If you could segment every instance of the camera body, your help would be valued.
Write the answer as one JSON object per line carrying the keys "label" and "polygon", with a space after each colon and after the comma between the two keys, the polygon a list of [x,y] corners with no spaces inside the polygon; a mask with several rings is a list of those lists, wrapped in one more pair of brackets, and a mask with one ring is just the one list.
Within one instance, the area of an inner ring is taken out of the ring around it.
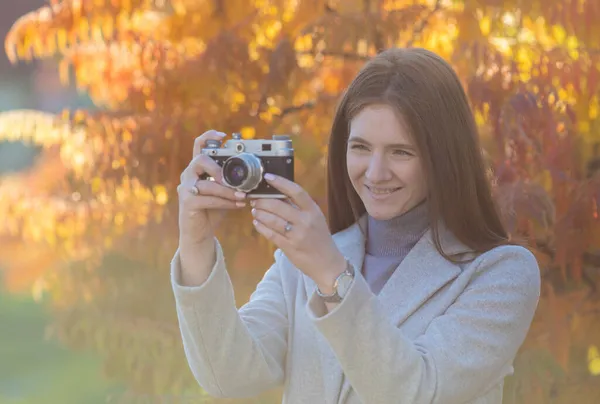
{"label": "camera body", "polygon": [[[290,135],[273,135],[271,140],[265,139],[243,139],[239,133],[234,133],[231,139],[226,141],[222,148],[221,140],[208,140],[206,147],[201,150],[201,154],[207,155],[217,162],[222,168],[222,175],[225,185],[246,193],[248,198],[274,198],[283,199],[287,197],[264,181],[264,174],[271,173],[285,178],[294,182],[294,152]],[[204,174],[201,179],[211,179],[208,175]]]}

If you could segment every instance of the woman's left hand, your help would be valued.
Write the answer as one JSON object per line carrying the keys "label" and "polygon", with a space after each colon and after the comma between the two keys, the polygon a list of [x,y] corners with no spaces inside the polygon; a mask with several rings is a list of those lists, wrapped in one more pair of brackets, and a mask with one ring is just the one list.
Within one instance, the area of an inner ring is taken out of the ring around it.
{"label": "woman's left hand", "polygon": [[264,176],[269,184],[288,197],[293,204],[280,199],[256,199],[251,202],[254,225],[257,231],[275,244],[297,268],[315,281],[321,292],[331,294],[335,278],[345,270],[346,262],[344,257],[337,247],[331,235],[324,215],[317,204],[301,186],[282,177],[268,174]]}

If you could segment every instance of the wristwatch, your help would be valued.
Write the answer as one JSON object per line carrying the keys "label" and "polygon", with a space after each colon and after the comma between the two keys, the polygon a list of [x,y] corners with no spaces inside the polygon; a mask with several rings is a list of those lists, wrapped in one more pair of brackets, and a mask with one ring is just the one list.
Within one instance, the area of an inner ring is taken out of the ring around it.
{"label": "wristwatch", "polygon": [[335,280],[333,288],[334,290],[332,294],[322,294],[317,285],[316,292],[325,302],[332,303],[339,303],[346,295],[351,286],[354,279],[355,273],[354,267],[352,265],[347,259],[346,262],[346,267],[345,271],[340,274]]}

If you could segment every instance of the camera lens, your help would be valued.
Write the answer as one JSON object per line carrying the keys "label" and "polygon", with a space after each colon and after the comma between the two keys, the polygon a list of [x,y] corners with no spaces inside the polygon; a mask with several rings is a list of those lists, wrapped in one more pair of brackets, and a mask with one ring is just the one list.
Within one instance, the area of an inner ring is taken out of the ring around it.
{"label": "camera lens", "polygon": [[244,181],[248,175],[248,171],[245,165],[241,161],[233,162],[226,166],[226,170],[223,174],[227,177],[229,184],[236,187],[241,185]]}
{"label": "camera lens", "polygon": [[250,192],[258,186],[262,180],[263,168],[261,161],[258,157],[253,154],[247,153],[240,153],[240,154],[233,156],[226,160],[223,166],[223,179],[227,185],[244,192]]}

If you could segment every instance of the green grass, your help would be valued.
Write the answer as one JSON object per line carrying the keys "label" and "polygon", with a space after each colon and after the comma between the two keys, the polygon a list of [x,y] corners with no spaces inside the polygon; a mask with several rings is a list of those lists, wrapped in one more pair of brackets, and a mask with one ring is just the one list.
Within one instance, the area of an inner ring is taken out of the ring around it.
{"label": "green grass", "polygon": [[54,341],[44,341],[44,329],[49,320],[48,316],[43,307],[28,297],[9,295],[0,286],[0,404],[85,404],[106,403],[106,397],[111,393],[117,393],[123,390],[119,385],[105,380],[101,372],[101,359],[91,353],[72,352]]}

